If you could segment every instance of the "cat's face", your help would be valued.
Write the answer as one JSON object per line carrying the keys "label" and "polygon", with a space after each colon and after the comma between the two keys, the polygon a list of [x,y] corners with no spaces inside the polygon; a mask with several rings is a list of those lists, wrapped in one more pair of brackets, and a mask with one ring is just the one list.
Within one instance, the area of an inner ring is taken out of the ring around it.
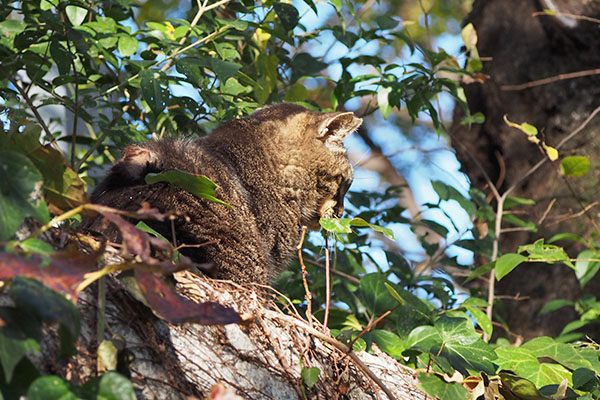
{"label": "cat's face", "polygon": [[318,231],[320,218],[341,217],[343,212],[343,199],[353,180],[353,169],[342,142],[344,138],[360,126],[362,119],[355,117],[352,112],[344,112],[324,113],[311,111],[299,106],[290,104],[281,104],[265,109],[270,121],[277,120],[278,124],[272,128],[282,133],[274,136],[282,157],[280,163],[285,185],[297,200],[300,206],[302,224]]}

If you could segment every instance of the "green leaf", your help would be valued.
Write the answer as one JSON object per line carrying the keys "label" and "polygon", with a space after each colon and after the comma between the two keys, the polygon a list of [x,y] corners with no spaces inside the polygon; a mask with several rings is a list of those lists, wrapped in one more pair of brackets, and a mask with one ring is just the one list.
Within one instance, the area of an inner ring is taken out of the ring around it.
{"label": "green leaf", "polygon": [[23,154],[11,151],[0,151],[0,241],[8,240],[12,237],[26,217],[33,216],[41,222],[48,222],[49,216],[46,203],[43,199],[41,191],[42,183],[42,175],[29,159]]}
{"label": "green leaf", "polygon": [[105,373],[100,380],[98,390],[97,399],[102,400],[136,400],[136,398],[133,386],[128,379],[117,373],[113,372]]}
{"label": "green leaf", "polygon": [[482,266],[477,267],[467,278],[465,281],[465,283],[472,281],[472,280],[477,278],[488,273],[493,269],[494,269],[495,263],[489,263]]}
{"label": "green leaf", "polygon": [[289,102],[301,102],[306,101],[309,97],[309,93],[304,85],[298,83],[291,87],[287,92],[284,98],[284,101]]}
{"label": "green leaf", "polygon": [[390,294],[385,284],[387,279],[384,275],[377,273],[372,273],[364,276],[360,281],[360,294],[364,305],[370,314],[378,316],[393,308],[397,305],[396,301]]}
{"label": "green leaf", "polygon": [[41,328],[38,320],[23,309],[0,307],[0,318],[4,321],[5,325],[0,327],[0,362],[5,381],[9,384],[13,379],[13,373],[22,359],[28,354],[37,355],[40,349],[41,333]]}
{"label": "green leaf", "polygon": [[204,175],[199,175],[191,174],[178,170],[173,169],[159,173],[150,173],[146,175],[145,180],[146,184],[151,184],[159,182],[168,182],[184,189],[198,197],[207,199],[211,201],[231,207],[229,204],[215,197],[217,185]]}
{"label": "green leaf", "polygon": [[562,299],[557,299],[549,301],[545,304],[539,312],[539,314],[542,314],[554,311],[563,307],[569,306],[573,306],[575,304],[571,301]]}
{"label": "green leaf", "polygon": [[469,371],[483,371],[487,373],[494,373],[495,368],[491,361],[497,358],[491,346],[483,341],[480,336],[475,330],[469,317],[464,313],[464,318],[442,316],[436,321],[434,326],[422,326],[415,329],[410,333],[407,339],[407,349],[414,349],[429,353],[430,355],[446,359],[452,366],[463,374],[469,374]]}
{"label": "green leaf", "polygon": [[53,59],[57,66],[60,75],[68,74],[70,72],[71,66],[72,55],[65,49],[59,41],[53,40],[50,44],[50,53]]}
{"label": "green leaf", "polygon": [[65,11],[69,20],[73,26],[78,26],[82,24],[88,12],[88,10],[82,7],[70,5],[65,7]]}
{"label": "green leaf", "polygon": [[384,283],[385,286],[389,292],[400,305],[402,306],[406,305],[406,302],[399,294],[389,283],[385,282]]}
{"label": "green leaf", "polygon": [[290,31],[295,28],[299,21],[299,14],[296,8],[291,4],[280,2],[276,2],[273,6],[274,10],[280,21],[282,25],[286,31]]}
{"label": "green leaf", "polygon": [[590,162],[589,157],[585,156],[568,156],[563,159],[560,164],[560,171],[564,176],[575,177],[579,177],[585,175],[589,171],[590,167]]}
{"label": "green leaf", "polygon": [[486,314],[478,308],[473,306],[464,305],[464,307],[473,317],[479,326],[488,337],[492,337],[493,327],[492,323]]}
{"label": "green leaf", "polygon": [[596,251],[592,250],[586,250],[578,254],[577,259],[575,263],[575,273],[578,280],[582,288],[595,276],[600,269],[600,261],[589,261],[595,259],[600,259],[600,253]]}
{"label": "green leaf", "polygon": [[13,300],[16,306],[21,308],[45,322],[52,323],[58,322],[66,328],[74,341],[78,338],[80,330],[80,321],[79,312],[76,306],[65,298],[62,294],[53,291],[37,280],[17,276],[11,283],[8,289],[8,294]]}
{"label": "green leaf", "polygon": [[468,398],[469,392],[461,384],[454,382],[447,382],[442,378],[436,374],[429,374],[422,372],[418,374],[419,383],[418,387],[433,398],[447,400],[464,400]]}
{"label": "green leaf", "polygon": [[378,90],[377,96],[377,100],[379,109],[385,120],[393,110],[393,107],[389,103],[388,97],[393,88],[390,87],[383,87]]}
{"label": "green leaf", "polygon": [[512,394],[511,398],[522,399],[543,400],[544,396],[538,391],[535,384],[531,381],[507,371],[502,371],[498,374],[501,380],[503,388]]}
{"label": "green leaf", "polygon": [[526,379],[532,382],[536,387],[540,387],[570,378],[570,372],[565,368],[558,364],[540,363],[538,359],[539,355],[529,349],[522,347],[503,346],[496,349],[496,353],[498,357],[495,361],[499,368],[514,371],[522,379]]}
{"label": "green leaf", "polygon": [[218,78],[223,82],[227,81],[231,77],[243,66],[238,63],[234,62],[226,61],[216,58],[212,58],[210,61],[212,70],[216,73]]}
{"label": "green leaf", "polygon": [[392,17],[392,16],[384,14],[383,14],[376,16],[375,21],[380,29],[383,30],[387,30],[394,29],[399,23],[399,21]]}
{"label": "green leaf", "polygon": [[28,238],[23,241],[18,243],[20,248],[27,252],[49,255],[55,252],[55,249],[48,243],[36,238]]}
{"label": "green leaf", "polygon": [[137,50],[139,46],[139,42],[137,41],[135,37],[128,35],[124,34],[119,37],[118,42],[118,50],[122,57],[129,57],[134,54]]}
{"label": "green leaf", "polygon": [[312,389],[314,385],[317,381],[321,372],[319,368],[315,367],[311,367],[309,368],[302,368],[301,373],[301,375],[303,382],[309,390],[313,390]]}
{"label": "green leaf", "polygon": [[68,384],[59,377],[51,376],[37,378],[30,386],[27,393],[27,398],[30,400],[76,400],[78,398],[70,389]]}
{"label": "green leaf", "polygon": [[503,210],[508,210],[516,206],[525,205],[525,206],[534,205],[537,203],[532,199],[518,197],[508,196],[505,200],[503,206]]}
{"label": "green leaf", "polygon": [[[40,3],[40,8],[42,11],[46,11],[51,9],[52,7],[57,6],[52,1],[48,0],[41,0]],[[58,3],[58,1],[56,0],[53,1],[56,3]]]}
{"label": "green leaf", "polygon": [[162,75],[153,70],[141,70],[140,75],[141,80],[140,84],[143,98],[151,109],[155,115],[159,115],[165,109],[169,96],[169,91],[168,87],[161,85]]}
{"label": "green leaf", "polygon": [[373,330],[370,334],[370,336],[380,349],[396,359],[401,359],[404,357],[402,353],[406,348],[404,340],[394,333],[388,330]]}
{"label": "green leaf", "polygon": [[538,239],[535,243],[526,245],[519,246],[518,252],[528,251],[530,259],[539,260],[542,262],[551,263],[561,262],[573,269],[575,269],[575,267],[569,259],[568,255],[562,247],[550,244],[545,244],[543,239]]}
{"label": "green leaf", "polygon": [[521,346],[521,347],[528,350],[538,358],[545,357],[551,359],[572,370],[579,368],[584,368],[597,369],[600,365],[600,361],[598,361],[598,357],[596,357],[595,362],[592,362],[585,357],[574,345],[565,343],[558,342],[552,338],[545,336],[532,339]]}
{"label": "green leaf", "polygon": [[371,224],[367,222],[361,218],[354,218],[350,219],[346,218],[321,218],[320,223],[321,227],[326,230],[333,233],[352,233],[350,226],[365,227],[369,227],[377,232],[383,233],[387,238],[391,240],[395,240],[393,233],[391,229],[382,227],[378,225]]}
{"label": "green leaf", "polygon": [[522,123],[521,126],[521,130],[529,136],[536,136],[538,133],[538,131],[536,127],[530,124],[526,123]]}
{"label": "green leaf", "polygon": [[495,264],[496,278],[498,281],[500,280],[509,273],[517,266],[526,260],[527,258],[519,254],[510,253],[506,254],[497,259]]}

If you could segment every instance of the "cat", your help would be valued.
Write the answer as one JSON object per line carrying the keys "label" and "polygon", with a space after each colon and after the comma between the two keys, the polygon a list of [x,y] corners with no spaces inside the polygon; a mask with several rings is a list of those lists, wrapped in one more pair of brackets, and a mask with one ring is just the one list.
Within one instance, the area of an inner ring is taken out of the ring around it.
{"label": "cat", "polygon": [[[343,199],[353,179],[353,170],[342,141],[349,134],[356,130],[363,121],[351,112],[324,113],[310,110],[296,104],[282,103],[263,108],[249,116],[222,123],[205,137],[194,140],[184,139],[163,139],[130,146],[125,149],[123,157],[114,165],[92,194],[92,202],[130,211],[138,210],[145,201],[162,212],[177,211],[173,233],[171,222],[146,222],[168,239],[175,237],[178,244],[208,244],[198,247],[181,249],[182,253],[198,263],[212,266],[209,276],[241,283],[253,282],[267,284],[286,267],[300,240],[302,226],[319,230],[319,217],[342,216]],[[155,173],[172,169],[205,175],[217,184],[216,197],[228,203],[230,207],[195,196],[185,190],[166,183],[145,184],[144,177],[149,173]]]}

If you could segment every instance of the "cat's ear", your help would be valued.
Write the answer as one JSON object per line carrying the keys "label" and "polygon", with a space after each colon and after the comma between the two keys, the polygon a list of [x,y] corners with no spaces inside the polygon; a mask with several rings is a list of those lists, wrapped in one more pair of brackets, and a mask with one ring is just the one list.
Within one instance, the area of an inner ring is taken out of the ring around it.
{"label": "cat's ear", "polygon": [[149,149],[135,145],[131,145],[126,147],[124,155],[121,159],[113,168],[119,167],[130,179],[137,180],[142,179],[148,165],[156,162],[158,158],[156,154]]}
{"label": "cat's ear", "polygon": [[326,140],[331,138],[335,138],[339,140],[343,139],[348,135],[356,130],[362,123],[362,119],[357,117],[351,112],[338,112],[336,113],[331,113],[323,114],[324,118],[319,126],[318,134],[318,138],[322,140]]}

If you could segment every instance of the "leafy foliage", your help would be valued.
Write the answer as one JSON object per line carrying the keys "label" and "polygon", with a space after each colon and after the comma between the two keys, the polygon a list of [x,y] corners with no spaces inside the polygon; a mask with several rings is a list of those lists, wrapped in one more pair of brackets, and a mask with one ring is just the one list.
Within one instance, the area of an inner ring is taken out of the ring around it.
{"label": "leafy foliage", "polygon": [[[114,271],[133,281],[131,290],[160,316],[174,323],[191,322],[220,324],[240,322],[238,314],[216,303],[192,304],[177,294],[164,277],[186,262],[164,239],[156,237],[148,226],[140,230],[127,220],[168,217],[146,207],[131,215],[88,203],[86,187],[95,185],[99,167],[109,164],[124,145],[152,137],[205,134],[221,120],[242,116],[269,102],[290,101],[326,111],[353,105],[352,101],[364,101],[362,112],[397,120],[401,110],[413,124],[425,117],[439,134],[444,130],[436,99],[444,92],[465,109],[464,124],[483,123],[485,115],[470,113],[459,79],[480,79],[481,62],[477,49],[477,32],[469,23],[459,33],[468,52],[464,69],[451,54],[425,46],[426,37],[446,31],[444,19],[464,6],[438,2],[426,11],[421,2],[388,2],[389,10],[369,10],[365,2],[333,1],[326,5],[304,0],[308,12],[317,14],[321,21],[317,29],[309,29],[297,4],[267,1],[260,5],[245,1],[194,5],[187,19],[154,15],[153,0],[134,11],[132,1],[71,2],[44,0],[39,2],[3,3],[0,42],[0,279],[5,283],[1,293],[13,302],[0,308],[0,389],[3,398],[134,398],[133,388],[127,378],[115,372],[115,348],[106,340],[97,351],[107,372],[79,386],[55,376],[41,376],[26,355],[39,353],[43,324],[58,326],[62,356],[72,355],[80,327],[79,313],[72,303],[87,285]],[[515,348],[499,337],[500,313],[492,313],[485,295],[474,287],[468,295],[447,276],[436,271],[443,267],[463,269],[472,281],[492,273],[499,281],[523,262],[561,263],[572,269],[584,287],[600,270],[600,242],[568,233],[522,246],[517,253],[499,253],[499,227],[506,225],[535,232],[536,224],[521,217],[533,200],[503,195],[493,206],[482,192],[473,187],[467,194],[437,179],[430,183],[439,200],[426,205],[427,210],[444,213],[444,204],[457,204],[474,223],[459,240],[449,239],[451,230],[459,231],[450,215],[448,224],[429,218],[410,220],[398,202],[404,188],[392,186],[383,192],[351,192],[348,197],[349,218],[321,220],[321,226],[335,238],[331,283],[332,303],[328,325],[333,335],[356,350],[372,350],[374,345],[406,365],[420,369],[420,387],[432,397],[453,400],[480,393],[514,399],[549,398],[561,392],[596,398],[600,395],[598,345],[582,342],[582,328],[599,320],[600,304],[594,297],[548,303],[541,313],[574,306],[581,318],[566,325],[558,338],[538,337]],[[101,215],[122,233],[124,251],[136,255],[140,261],[96,269],[103,247],[82,255],[73,248],[55,250],[40,238],[53,227],[76,230],[83,214]],[[313,237],[304,248],[315,316],[322,317],[326,301],[321,240]],[[146,177],[147,182],[167,181],[215,202],[215,185],[207,178],[172,171]],[[294,301],[301,312],[308,312],[299,260],[278,278],[277,287]],[[409,259],[395,248],[380,245],[399,239],[396,227],[410,224],[425,252],[426,263]],[[560,161],[560,173],[569,179],[589,173],[589,158],[569,155]],[[468,249],[487,262],[477,268],[460,265],[445,252],[452,245]],[[561,155],[538,138],[538,129],[530,124],[509,122],[505,123],[523,132],[552,161]],[[333,60],[315,50],[329,37],[345,50]],[[303,389],[312,390],[321,372],[314,367],[301,369]],[[555,241],[575,241],[586,247],[574,260]],[[389,51],[414,55],[410,60],[400,57],[392,62],[384,55]],[[379,46],[375,55],[360,51],[365,42]],[[50,106],[61,111],[50,119],[40,113]],[[17,233],[26,218],[35,231]],[[430,241],[433,235],[448,239],[448,243]],[[424,274],[421,263],[437,270]],[[411,23],[426,18],[431,24]],[[391,15],[407,16],[402,22]]]}

